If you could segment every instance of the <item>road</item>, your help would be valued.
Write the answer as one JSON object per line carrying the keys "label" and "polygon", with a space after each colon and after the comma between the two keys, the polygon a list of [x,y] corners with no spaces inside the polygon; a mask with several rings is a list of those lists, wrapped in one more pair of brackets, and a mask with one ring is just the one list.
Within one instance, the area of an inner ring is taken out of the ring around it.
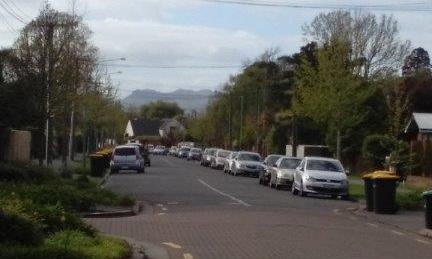
{"label": "road", "polygon": [[146,202],[147,206],[142,214],[132,217],[101,219],[91,219],[92,223],[103,232],[132,238],[153,243],[166,248],[173,259],[231,259],[242,258],[246,259],[307,258],[336,258],[383,259],[430,258],[432,254],[432,242],[415,234],[357,217],[349,213],[349,209],[357,206],[356,203],[324,197],[305,197],[293,196],[289,191],[277,190],[259,185],[257,178],[235,177],[216,170],[200,166],[198,163],[172,157],[152,156],[152,167],[146,169],[146,174],[122,173],[114,175],[108,180],[106,187],[117,192],[132,195],[138,199]]}

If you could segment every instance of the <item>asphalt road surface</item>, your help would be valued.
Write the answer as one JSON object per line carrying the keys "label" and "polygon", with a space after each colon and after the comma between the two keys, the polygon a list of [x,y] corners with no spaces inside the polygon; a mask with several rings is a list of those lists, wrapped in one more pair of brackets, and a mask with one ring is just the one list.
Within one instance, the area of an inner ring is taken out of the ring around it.
{"label": "asphalt road surface", "polygon": [[221,171],[200,166],[199,163],[173,157],[152,156],[152,166],[146,169],[146,174],[124,173],[113,175],[108,181],[105,187],[118,192],[132,195],[146,204],[144,212],[139,215],[132,217],[101,219],[91,219],[92,223],[103,232],[124,236],[152,243],[166,248],[173,259],[233,259],[240,258],[249,259],[306,258],[336,258],[383,259],[432,258],[432,242],[415,234],[357,217],[350,213],[348,209],[358,207],[357,203],[326,197],[301,197],[292,195],[289,190],[277,190],[259,185],[257,178],[237,177],[225,174]]}

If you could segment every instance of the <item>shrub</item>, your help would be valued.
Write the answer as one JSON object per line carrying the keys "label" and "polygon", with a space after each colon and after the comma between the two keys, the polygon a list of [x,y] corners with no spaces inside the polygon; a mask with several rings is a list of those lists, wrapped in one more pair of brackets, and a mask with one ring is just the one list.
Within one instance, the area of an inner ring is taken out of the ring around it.
{"label": "shrub", "polygon": [[39,166],[29,162],[0,162],[0,180],[4,181],[13,182],[34,182],[38,183],[46,181],[51,181],[49,180],[56,178],[52,170],[43,166]]}
{"label": "shrub", "polygon": [[417,210],[422,209],[424,205],[424,201],[422,197],[422,192],[420,191],[412,191],[414,192],[402,193],[397,193],[397,195],[396,199],[401,209],[408,210]]}
{"label": "shrub", "polygon": [[83,175],[90,175],[91,173],[90,168],[88,167],[84,167],[80,166],[82,167],[77,167],[73,169],[74,174]]}
{"label": "shrub", "polygon": [[0,253],[2,259],[45,259],[49,258],[50,259],[91,259],[91,258],[78,251],[75,251],[71,249],[62,247],[44,246],[37,247],[19,246],[6,246],[2,245],[4,246],[0,246]]}
{"label": "shrub", "polygon": [[0,243],[16,244],[29,245],[37,245],[42,243],[43,237],[42,231],[38,225],[32,221],[22,218],[16,214],[7,214],[0,211]]}
{"label": "shrub", "polygon": [[396,145],[396,141],[392,137],[385,135],[370,135],[365,138],[363,142],[362,153],[364,157],[368,159],[372,162],[375,169],[382,168],[385,162],[385,158],[389,155]]}

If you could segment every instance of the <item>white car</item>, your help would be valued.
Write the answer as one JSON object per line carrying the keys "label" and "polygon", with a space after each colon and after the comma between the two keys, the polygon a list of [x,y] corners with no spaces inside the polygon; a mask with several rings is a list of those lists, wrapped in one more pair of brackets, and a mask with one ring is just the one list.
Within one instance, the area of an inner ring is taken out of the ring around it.
{"label": "white car", "polygon": [[144,159],[140,152],[139,147],[135,145],[121,145],[123,146],[118,146],[114,149],[111,161],[110,162],[110,173],[113,174],[118,172],[121,170],[130,170],[137,171],[137,173],[145,173]]}
{"label": "white car", "polygon": [[294,174],[294,179],[291,190],[294,195],[299,194],[302,196],[309,194],[320,194],[329,195],[333,198],[340,196],[345,199],[349,196],[348,189],[348,179],[344,169],[339,160],[330,158],[316,157],[304,157]]}
{"label": "white car", "polygon": [[294,174],[296,169],[299,165],[301,161],[301,158],[283,156],[278,159],[274,165],[270,170],[270,175],[269,186],[278,190],[282,187],[291,187],[293,182]]}
{"label": "white car", "polygon": [[228,155],[227,160],[227,161],[223,169],[224,173],[229,173],[231,174],[234,163],[234,160],[238,153],[238,152],[233,151]]}
{"label": "white car", "polygon": [[232,170],[232,174],[235,176],[242,174],[245,175],[251,175],[257,177],[258,177],[260,173],[265,170],[265,167],[259,154],[254,152],[250,152],[240,151],[235,158]]}
{"label": "white car", "polygon": [[225,165],[226,163],[227,165],[227,159],[231,152],[226,150],[220,149],[216,151],[215,158],[210,166],[211,168],[220,169],[220,170],[224,169]]}

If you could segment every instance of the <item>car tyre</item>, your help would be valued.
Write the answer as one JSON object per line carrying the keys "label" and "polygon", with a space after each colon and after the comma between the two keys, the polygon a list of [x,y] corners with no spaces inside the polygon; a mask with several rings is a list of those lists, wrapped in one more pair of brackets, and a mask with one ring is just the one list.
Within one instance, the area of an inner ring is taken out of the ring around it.
{"label": "car tyre", "polygon": [[303,189],[303,182],[300,182],[299,194],[301,197],[305,197],[306,195],[306,193]]}
{"label": "car tyre", "polygon": [[294,181],[291,187],[291,193],[294,195],[298,195],[298,190],[295,188]]}

